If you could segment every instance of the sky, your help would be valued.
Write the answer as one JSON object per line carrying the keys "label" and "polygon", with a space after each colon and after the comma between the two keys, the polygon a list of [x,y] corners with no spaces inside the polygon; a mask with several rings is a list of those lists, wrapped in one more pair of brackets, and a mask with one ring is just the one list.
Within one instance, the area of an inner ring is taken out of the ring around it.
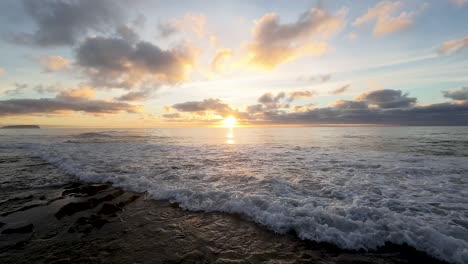
{"label": "sky", "polygon": [[48,126],[125,127],[217,126],[225,119],[235,117],[237,126],[316,125],[468,125],[468,0],[406,1],[354,1],[252,0],[224,1],[190,0],[185,1],[113,0],[5,0],[0,3],[0,125],[33,124]]}

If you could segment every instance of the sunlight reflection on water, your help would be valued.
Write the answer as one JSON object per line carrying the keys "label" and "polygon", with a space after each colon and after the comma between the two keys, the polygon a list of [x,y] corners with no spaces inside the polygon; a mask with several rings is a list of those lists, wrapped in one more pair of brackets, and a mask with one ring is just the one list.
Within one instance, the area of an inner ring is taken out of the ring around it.
{"label": "sunlight reflection on water", "polygon": [[231,145],[235,144],[234,137],[234,129],[232,128],[228,128],[228,132],[226,136],[227,140],[226,141],[227,144]]}

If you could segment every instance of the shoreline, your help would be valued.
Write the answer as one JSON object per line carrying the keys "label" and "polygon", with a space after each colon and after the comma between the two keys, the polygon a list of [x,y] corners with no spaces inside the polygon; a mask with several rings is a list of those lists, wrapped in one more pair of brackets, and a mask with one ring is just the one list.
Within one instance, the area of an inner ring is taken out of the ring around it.
{"label": "shoreline", "polygon": [[36,195],[20,196],[1,202],[1,206],[9,205],[17,208],[1,214],[2,223],[0,245],[0,258],[3,263],[129,263],[137,262],[148,263],[262,263],[271,261],[285,263],[302,263],[318,261],[325,263],[400,263],[404,262],[445,263],[407,246],[390,244],[373,251],[358,251],[341,249],[332,244],[301,240],[294,234],[277,234],[240,216],[223,213],[190,212],[182,209],[175,203],[148,199],[142,194],[124,191],[107,184],[89,184],[76,182],[62,188],[50,189],[38,199],[44,201],[30,206]]}
{"label": "shoreline", "polygon": [[[22,187],[18,189],[8,187],[9,182],[1,182],[0,187],[4,191],[0,198],[0,259],[2,263],[260,263],[396,263],[445,263],[411,247],[391,244],[372,251],[345,250],[328,243],[301,240],[292,232],[285,234],[278,234],[239,215],[216,212],[196,212],[184,210],[175,203],[150,199],[143,194],[126,191],[108,184],[96,184],[80,182],[75,180],[65,184],[35,188]],[[0,168],[18,178],[25,176],[26,179],[46,173],[53,173],[65,175],[52,165],[39,159],[20,156],[11,158],[8,154],[1,157]],[[18,175],[18,167],[22,168]]]}

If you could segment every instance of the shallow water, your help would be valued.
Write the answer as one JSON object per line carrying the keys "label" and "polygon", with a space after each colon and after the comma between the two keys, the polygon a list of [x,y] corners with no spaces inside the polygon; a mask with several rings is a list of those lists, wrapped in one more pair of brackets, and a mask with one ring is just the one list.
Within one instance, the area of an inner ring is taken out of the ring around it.
{"label": "shallow water", "polygon": [[[277,232],[283,233],[293,231],[301,238],[322,242],[330,242],[346,249],[373,249],[386,243],[407,244],[438,258],[455,263],[468,263],[468,127],[316,127],[307,128],[176,129],[134,129],[130,130],[90,129],[55,129],[0,131],[0,151],[7,153],[20,149],[55,165],[62,171],[90,182],[111,182],[116,186],[135,191],[148,193],[151,198],[176,201],[185,209],[238,213]],[[48,179],[34,179],[23,182],[9,182],[23,188],[53,185],[62,181],[53,172]]]}

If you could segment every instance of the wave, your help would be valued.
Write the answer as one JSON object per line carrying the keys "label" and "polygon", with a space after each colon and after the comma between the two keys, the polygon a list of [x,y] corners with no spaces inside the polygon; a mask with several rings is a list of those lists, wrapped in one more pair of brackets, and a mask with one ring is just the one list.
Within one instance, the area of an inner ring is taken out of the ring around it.
{"label": "wave", "polygon": [[90,145],[69,146],[65,144],[35,145],[34,150],[36,155],[84,181],[93,182],[109,182],[118,187],[137,192],[146,192],[152,199],[176,201],[183,209],[210,212],[215,211],[239,214],[278,233],[294,232],[302,239],[333,243],[344,249],[369,250],[384,246],[386,242],[409,245],[437,258],[454,263],[468,263],[468,232],[467,223],[468,205],[467,180],[463,177],[468,170],[462,158],[434,158],[376,152],[362,153],[326,150],[314,148],[289,149],[281,147],[240,146],[234,149],[217,146],[178,146],[141,144],[107,144],[100,148]]}

